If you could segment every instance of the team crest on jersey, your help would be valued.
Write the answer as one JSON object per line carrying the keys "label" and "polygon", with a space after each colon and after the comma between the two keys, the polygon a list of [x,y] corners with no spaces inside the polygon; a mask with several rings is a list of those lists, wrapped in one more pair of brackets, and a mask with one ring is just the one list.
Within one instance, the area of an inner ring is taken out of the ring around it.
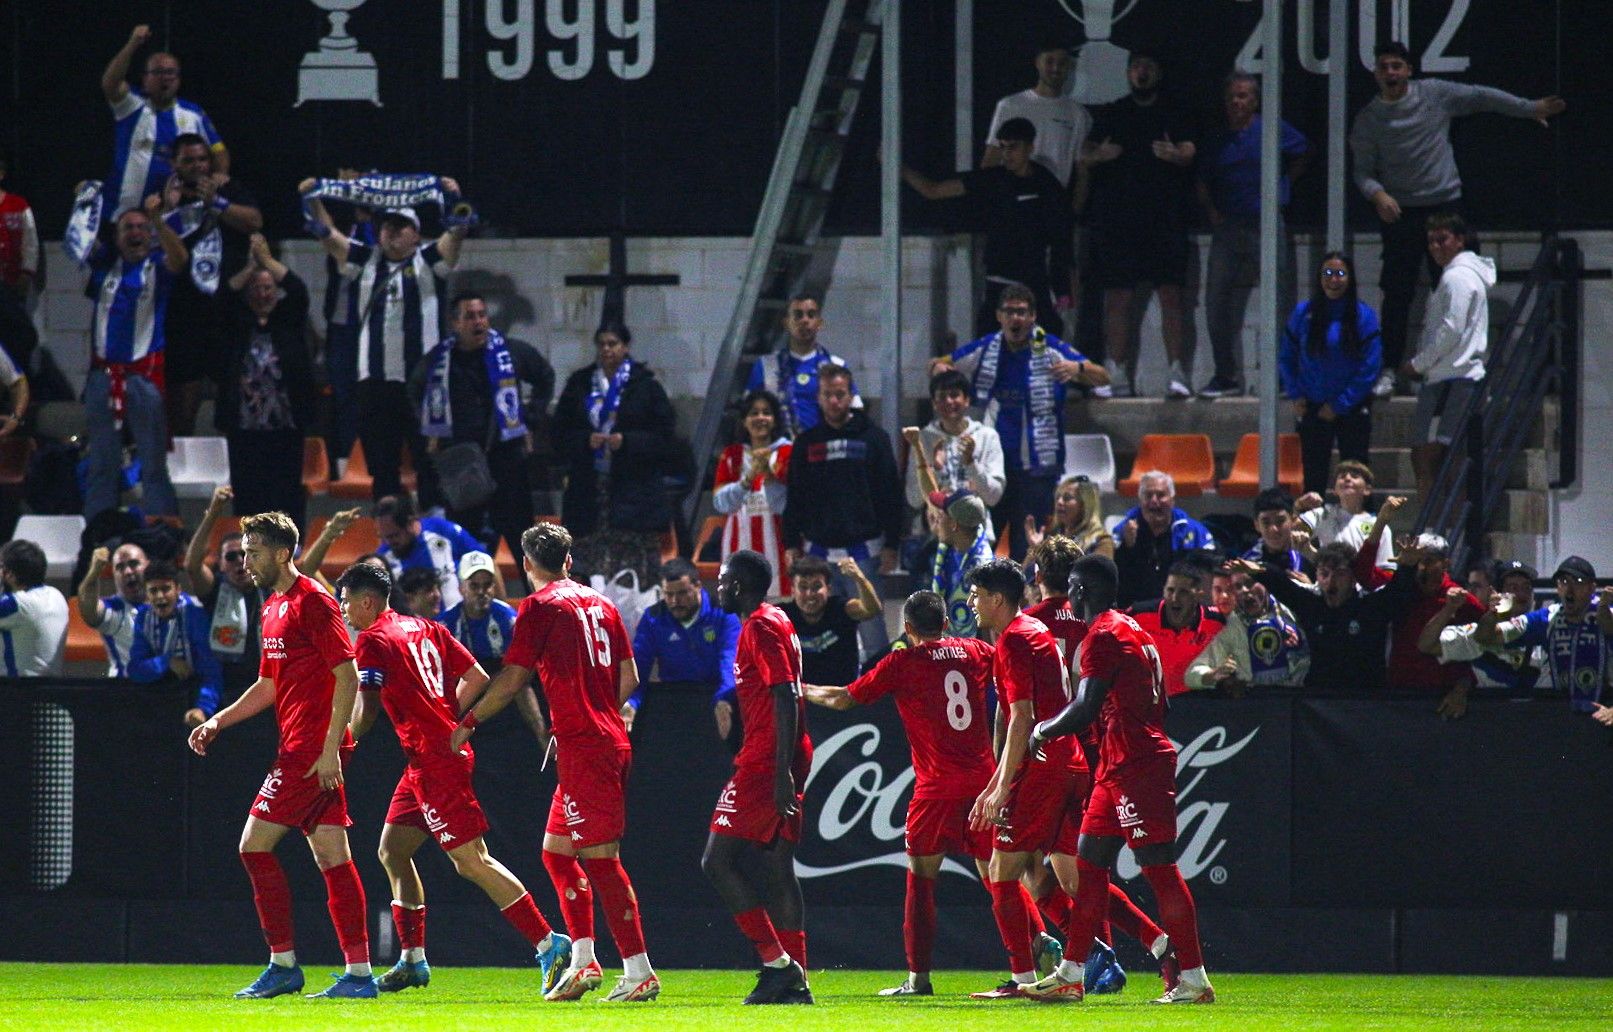
{"label": "team crest on jersey", "polygon": [[289,602],[283,600],[279,605],[277,614],[278,618],[284,618],[289,608]]}
{"label": "team crest on jersey", "polygon": [[704,631],[703,635],[706,642],[711,643],[715,641],[716,633],[715,628],[711,627],[707,627]]}

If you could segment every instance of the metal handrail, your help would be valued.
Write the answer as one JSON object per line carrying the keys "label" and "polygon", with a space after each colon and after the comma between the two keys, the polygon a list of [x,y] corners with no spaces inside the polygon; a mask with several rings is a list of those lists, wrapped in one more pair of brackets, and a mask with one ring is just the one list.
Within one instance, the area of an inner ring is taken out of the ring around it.
{"label": "metal handrail", "polygon": [[[1439,533],[1450,542],[1452,565],[1464,565],[1471,554],[1482,553],[1494,513],[1504,504],[1506,485],[1531,428],[1539,424],[1546,396],[1555,388],[1561,397],[1565,416],[1577,408],[1577,373],[1581,340],[1579,305],[1583,259],[1576,240],[1548,235],[1544,240],[1506,324],[1488,353],[1486,377],[1459,417],[1458,428],[1421,509],[1415,530]],[[1574,435],[1565,433],[1560,442],[1560,467],[1553,488],[1570,485],[1578,474]]]}

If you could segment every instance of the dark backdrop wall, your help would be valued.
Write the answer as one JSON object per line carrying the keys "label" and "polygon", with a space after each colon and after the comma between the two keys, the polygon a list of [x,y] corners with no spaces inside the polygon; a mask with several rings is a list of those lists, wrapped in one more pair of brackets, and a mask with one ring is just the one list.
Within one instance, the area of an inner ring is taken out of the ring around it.
{"label": "dark backdrop wall", "polygon": [[[454,174],[481,205],[491,233],[529,236],[594,234],[619,226],[637,234],[745,234],[751,226],[787,109],[794,102],[825,4],[818,0],[364,0],[321,1],[348,8],[347,33],[374,63],[373,86],[364,70],[331,71],[328,14],[314,3],[136,1],[104,10],[62,0],[36,0],[0,14],[1,147],[11,159],[10,187],[32,198],[48,236],[60,233],[73,183],[108,171],[112,125],[98,86],[100,70],[140,21],[184,62],[183,96],[203,104],[230,145],[239,174],[264,200],[273,233],[296,233],[295,182],[345,165]],[[1455,0],[1352,0],[1350,109],[1364,104],[1374,88],[1359,55],[1378,39],[1403,38],[1430,72],[1534,96],[1560,91],[1572,107],[1551,130],[1488,116],[1459,126],[1456,142],[1472,206],[1483,225],[1499,228],[1613,225],[1613,200],[1595,179],[1613,156],[1613,113],[1602,56],[1613,29],[1613,6],[1594,0],[1489,3]],[[1029,48],[1047,38],[1078,47],[1084,71],[1102,92],[1131,48],[1148,48],[1164,58],[1168,80],[1188,103],[1214,115],[1220,78],[1236,63],[1251,64],[1261,4],[1242,0],[975,0],[975,139],[981,139],[996,98],[1031,84]],[[952,163],[953,4],[947,0],[905,4],[904,99],[906,146],[913,163],[939,173]],[[1320,143],[1325,137],[1326,0],[1293,0],[1285,7],[1288,118]],[[865,101],[831,229],[868,233],[877,227],[876,91]],[[1321,164],[1298,189],[1293,221],[1312,226],[1323,220]],[[914,226],[933,225],[937,215],[914,204]],[[1354,218],[1368,215],[1355,197]]]}

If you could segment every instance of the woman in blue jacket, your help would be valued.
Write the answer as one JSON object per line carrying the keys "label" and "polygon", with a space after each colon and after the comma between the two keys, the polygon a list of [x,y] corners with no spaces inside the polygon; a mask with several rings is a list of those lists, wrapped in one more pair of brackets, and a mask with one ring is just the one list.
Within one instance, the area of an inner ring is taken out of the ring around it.
{"label": "woman in blue jacket", "polygon": [[1313,296],[1297,306],[1287,322],[1279,354],[1279,370],[1284,396],[1293,402],[1302,449],[1305,491],[1322,493],[1327,489],[1331,453],[1336,440],[1341,459],[1369,460],[1371,428],[1371,389],[1380,371],[1382,359],[1379,319],[1371,308],[1358,300],[1355,271],[1351,260],[1335,250],[1323,256]]}

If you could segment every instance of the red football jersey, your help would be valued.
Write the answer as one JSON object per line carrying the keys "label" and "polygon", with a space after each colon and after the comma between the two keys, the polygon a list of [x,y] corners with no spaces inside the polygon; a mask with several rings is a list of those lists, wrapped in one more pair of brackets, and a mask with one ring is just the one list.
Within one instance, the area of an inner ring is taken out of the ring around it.
{"label": "red football jersey", "polygon": [[[388,608],[358,637],[355,649],[362,690],[379,692],[381,702],[394,726],[401,748],[413,765],[449,757],[448,740],[458,722],[456,690],[461,678],[476,662],[470,652],[454,638],[447,626],[432,620],[406,616]],[[470,755],[469,743],[461,750]]]}
{"label": "red football jersey", "polygon": [[600,594],[576,582],[561,579],[547,585],[521,602],[503,662],[536,671],[549,705],[552,732],[561,747],[571,743],[625,748],[630,744],[620,715],[618,663],[632,661],[632,647],[616,607]]}
{"label": "red football jersey", "polygon": [[[271,594],[261,613],[260,676],[274,680],[281,752],[287,754],[320,753],[330,724],[335,681],[333,669],[354,656],[351,640],[337,602],[309,577],[301,574],[287,592]],[[344,731],[342,746],[352,747],[351,735]]]}
{"label": "red football jersey", "polygon": [[1130,614],[1135,621],[1151,638],[1160,656],[1164,687],[1168,697],[1186,693],[1185,674],[1187,669],[1226,625],[1224,617],[1207,607],[1199,606],[1194,622],[1181,630],[1164,627],[1163,601],[1154,605],[1134,608]]}
{"label": "red football jersey", "polygon": [[949,637],[893,651],[847,688],[852,697],[863,705],[893,693],[909,742],[915,778],[914,799],[956,799],[976,797],[994,771],[991,724],[987,707],[987,693],[992,667],[993,646],[976,639]]}
{"label": "red football jersey", "polygon": [[[1088,631],[1087,623],[1074,613],[1067,596],[1044,600],[1023,610],[1024,614],[1044,623],[1056,640],[1064,667],[1072,672],[1071,686],[1072,696],[1078,678],[1074,673],[1077,669],[1079,648]],[[1084,747],[1097,748],[1101,731],[1096,720],[1078,733],[1077,737]]]}
{"label": "red football jersey", "polygon": [[[800,685],[802,664],[800,644],[791,621],[780,608],[764,602],[743,623],[735,658],[735,688],[740,707],[744,739],[734,766],[773,771],[775,764],[775,733],[774,706],[771,687],[786,682]],[[806,770],[812,750],[806,727],[806,701],[797,689],[798,737],[795,764],[797,770]]]}
{"label": "red football jersey", "polygon": [[1100,615],[1091,625],[1081,653],[1080,677],[1098,677],[1110,681],[1110,688],[1102,704],[1099,719],[1103,725],[1098,778],[1124,766],[1176,755],[1174,747],[1162,727],[1166,710],[1160,655],[1149,635],[1129,616],[1113,609]]}
{"label": "red football jersey", "polygon": [[[1021,612],[1007,626],[999,636],[995,649],[993,671],[1000,699],[1004,706],[1027,699],[1033,703],[1034,719],[1039,722],[1057,715],[1070,702],[1069,673],[1061,660],[1055,638],[1042,622]],[[1046,743],[1042,752],[1051,767],[1067,766],[1070,770],[1085,770],[1085,758],[1068,736]]]}

